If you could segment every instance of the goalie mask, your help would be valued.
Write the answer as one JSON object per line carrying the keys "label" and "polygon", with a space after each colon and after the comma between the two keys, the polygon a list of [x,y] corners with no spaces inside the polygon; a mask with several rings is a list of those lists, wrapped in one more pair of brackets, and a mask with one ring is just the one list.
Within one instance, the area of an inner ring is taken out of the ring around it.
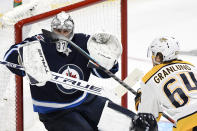
{"label": "goalie mask", "polygon": [[[63,35],[67,38],[71,40],[73,38],[74,34],[74,23],[70,15],[65,12],[60,12],[62,13],[57,14],[53,20],[52,19],[51,26],[51,30],[56,33],[59,34]],[[56,44],[56,48],[58,52],[61,52],[67,55],[68,56],[71,51],[68,47],[68,42],[66,41],[58,41]]]}
{"label": "goalie mask", "polygon": [[163,37],[159,37],[154,39],[150,45],[148,49],[148,57],[151,56],[152,56],[153,62],[156,64],[161,64],[159,63],[155,60],[155,56],[156,57],[158,53],[162,54],[163,59],[162,57],[161,60],[162,58],[162,62],[169,61],[175,59],[179,58],[178,57],[178,53],[180,49],[179,44],[179,43],[176,39],[172,37],[165,36]]}

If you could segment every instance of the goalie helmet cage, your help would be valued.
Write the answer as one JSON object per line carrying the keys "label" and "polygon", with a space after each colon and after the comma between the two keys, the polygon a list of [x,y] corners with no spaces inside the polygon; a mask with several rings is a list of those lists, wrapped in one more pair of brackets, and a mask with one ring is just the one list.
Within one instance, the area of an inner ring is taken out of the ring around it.
{"label": "goalie helmet cage", "polygon": [[[23,26],[26,25],[40,21],[49,17],[53,16],[58,13],[62,11],[71,12],[75,10],[76,10],[100,3],[107,2],[104,0],[86,0],[76,3],[54,10],[44,13],[28,18],[24,19],[20,21],[15,24],[15,43],[18,43],[22,41],[23,39],[22,35],[23,33]],[[120,31],[120,36],[123,47],[123,52],[121,58],[121,79],[122,79],[126,78],[127,74],[127,0],[120,0],[120,22],[121,20]],[[24,130],[23,120],[23,80],[21,77],[17,76],[16,77],[16,122],[16,131],[22,131]],[[121,102],[122,106],[127,107],[127,94],[126,94],[122,97]],[[108,0],[112,2],[115,1],[117,0]]]}

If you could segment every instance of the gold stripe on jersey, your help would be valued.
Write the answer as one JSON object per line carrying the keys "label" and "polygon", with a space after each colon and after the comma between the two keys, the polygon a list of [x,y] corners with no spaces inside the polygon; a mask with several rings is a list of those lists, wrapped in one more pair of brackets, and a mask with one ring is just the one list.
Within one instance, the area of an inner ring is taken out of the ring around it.
{"label": "gold stripe on jersey", "polygon": [[154,66],[151,70],[147,73],[146,74],[142,79],[143,82],[146,83],[147,83],[149,79],[161,69],[166,66],[180,63],[181,64],[188,64],[192,66],[195,66],[190,63],[185,61],[181,61],[175,60],[177,61],[173,61],[169,63],[165,63]]}
{"label": "gold stripe on jersey", "polygon": [[176,127],[173,128],[173,131],[192,131],[193,127],[196,127],[197,125],[197,112],[195,112],[191,114],[186,116],[187,117],[182,118],[177,121]]}
{"label": "gold stripe on jersey", "polygon": [[162,115],[161,111],[158,115],[158,117],[156,119],[157,123],[159,121]]}
{"label": "gold stripe on jersey", "polygon": [[135,103],[135,107],[136,111],[138,111],[138,107],[139,107],[140,100],[139,100]]}

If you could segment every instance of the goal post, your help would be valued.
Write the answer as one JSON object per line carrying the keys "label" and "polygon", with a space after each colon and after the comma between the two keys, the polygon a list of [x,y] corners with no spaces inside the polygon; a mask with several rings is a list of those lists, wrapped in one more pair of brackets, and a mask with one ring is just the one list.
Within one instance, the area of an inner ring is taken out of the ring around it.
{"label": "goal post", "polygon": [[[63,11],[69,12],[75,23],[77,25],[79,24],[78,28],[77,26],[75,32],[79,32],[84,33],[91,34],[97,31],[104,29],[112,33],[115,33],[121,41],[122,42],[123,50],[120,63],[120,71],[118,75],[122,79],[126,78],[127,74],[127,38],[127,0],[83,0],[72,4],[68,5],[64,7],[53,10],[30,17],[19,21],[14,25],[15,31],[15,43],[20,43],[26,37],[33,34],[32,32],[27,35],[24,35],[25,30],[29,29],[30,26],[34,26],[35,23],[41,23],[43,25],[42,21],[49,19],[55,15]],[[24,112],[23,107],[24,103],[23,98],[24,98],[23,89],[23,80],[20,76],[15,76],[16,82],[16,131],[23,131],[24,129],[23,120],[24,122]],[[127,94],[126,94],[122,97],[121,101],[121,105],[127,108]],[[111,80],[117,84],[115,80]],[[41,28],[37,28],[41,31],[42,25]],[[117,4],[120,4],[117,6],[113,6]],[[111,17],[118,17],[112,19]],[[83,18],[78,18],[80,17],[85,17]],[[37,29],[34,33],[36,32],[37,34]],[[87,29],[87,28],[91,28],[92,29]],[[84,21],[81,19],[85,19]]]}

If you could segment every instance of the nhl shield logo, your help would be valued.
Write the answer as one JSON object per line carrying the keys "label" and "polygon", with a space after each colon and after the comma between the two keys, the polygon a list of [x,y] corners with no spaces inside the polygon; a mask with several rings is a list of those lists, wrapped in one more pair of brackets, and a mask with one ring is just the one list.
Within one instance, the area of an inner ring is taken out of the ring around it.
{"label": "nhl shield logo", "polygon": [[[60,71],[59,69],[58,73],[63,74],[70,77],[82,80],[84,80],[84,75],[82,70],[77,66],[73,64],[68,64],[60,68]],[[63,85],[57,84],[58,89],[62,92],[66,94],[72,94],[76,92],[78,90],[68,87],[67,87]]]}

